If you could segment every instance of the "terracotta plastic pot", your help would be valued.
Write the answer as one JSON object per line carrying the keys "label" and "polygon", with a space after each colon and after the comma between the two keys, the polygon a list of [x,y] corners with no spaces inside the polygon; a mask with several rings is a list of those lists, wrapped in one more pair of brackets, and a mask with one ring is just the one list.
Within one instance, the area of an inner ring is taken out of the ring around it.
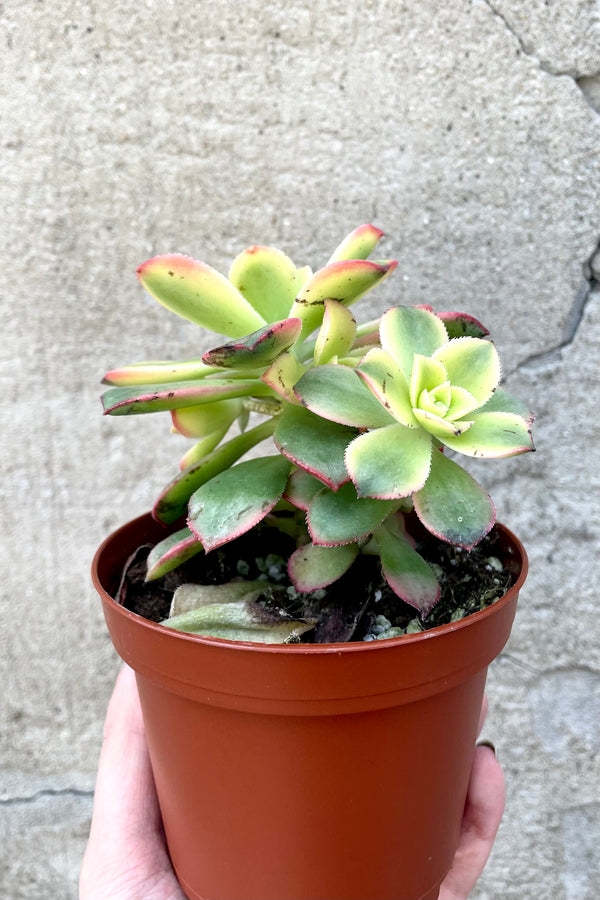
{"label": "terracotta plastic pot", "polygon": [[93,578],[103,603],[106,620],[116,651],[136,672],[150,753],[170,854],[180,883],[191,900],[366,900],[435,900],[457,846],[487,669],[507,641],[527,568],[526,553],[517,538],[503,526],[498,526],[517,581],[504,597],[487,609],[455,623],[413,635],[378,642],[323,645],[264,645],[205,638],[175,632],[130,613],[112,599],[124,562],[138,545],[164,537],[164,529],[146,515],[120,528],[101,545],[93,563]]}

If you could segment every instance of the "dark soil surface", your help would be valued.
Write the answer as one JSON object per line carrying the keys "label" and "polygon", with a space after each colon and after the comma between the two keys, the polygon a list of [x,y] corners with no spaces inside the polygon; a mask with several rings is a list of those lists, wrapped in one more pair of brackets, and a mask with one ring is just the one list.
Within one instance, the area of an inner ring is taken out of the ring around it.
{"label": "dark soil surface", "polygon": [[434,568],[441,585],[441,598],[423,621],[415,609],[402,601],[389,587],[383,578],[377,556],[360,555],[347,574],[328,588],[306,594],[297,594],[287,575],[286,562],[296,545],[292,539],[275,528],[263,526],[206,555],[201,553],[156,581],[145,583],[146,559],[151,548],[148,544],[139,548],[126,565],[117,598],[125,607],[150,620],[159,622],[168,617],[173,591],[182,584],[218,584],[238,579],[265,580],[265,592],[259,602],[286,612],[295,619],[317,618],[317,626],[301,638],[304,643],[325,643],[372,640],[404,633],[425,630],[454,621],[486,607],[503,595],[514,581],[510,564],[495,529],[470,552],[422,534],[423,542],[416,547]]}

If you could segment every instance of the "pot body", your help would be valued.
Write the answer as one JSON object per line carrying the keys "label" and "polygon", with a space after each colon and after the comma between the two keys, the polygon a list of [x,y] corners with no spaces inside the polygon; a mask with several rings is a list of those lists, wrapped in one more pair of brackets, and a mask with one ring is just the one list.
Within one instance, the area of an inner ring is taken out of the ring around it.
{"label": "pot body", "polygon": [[460,621],[418,634],[377,642],[324,645],[265,645],[205,638],[172,631],[129,612],[111,598],[126,559],[141,544],[164,537],[165,531],[147,514],[111,534],[95,556],[93,574],[115,649],[136,673],[153,770],[171,858],[182,887],[192,900],[435,900],[458,843],[487,669],[507,641],[528,563],[521,543],[500,525],[506,553],[518,579],[508,593],[488,609]]}

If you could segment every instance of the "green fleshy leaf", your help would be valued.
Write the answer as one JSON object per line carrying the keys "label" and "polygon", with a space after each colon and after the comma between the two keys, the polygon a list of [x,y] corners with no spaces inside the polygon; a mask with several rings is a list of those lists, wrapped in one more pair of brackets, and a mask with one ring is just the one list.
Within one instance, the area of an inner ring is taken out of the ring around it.
{"label": "green fleshy leaf", "polygon": [[393,591],[404,601],[420,611],[423,619],[437,602],[440,595],[440,587],[433,571],[406,538],[405,530],[397,524],[398,516],[391,516],[377,531],[375,536],[379,546],[383,574]]}
{"label": "green fleshy leaf", "polygon": [[178,254],[168,254],[155,257],[138,267],[137,272],[140,281],[145,288],[159,303],[184,318],[207,329],[235,338],[242,336],[262,327],[267,323],[252,307],[237,289],[221,274],[203,262]]}
{"label": "green fleshy leaf", "polygon": [[227,378],[151,385],[132,387],[118,387],[110,388],[102,394],[101,399],[105,414],[120,416],[134,414],[142,414],[190,407],[225,399],[246,396],[268,396],[272,393],[269,387],[254,379],[232,379]]}
{"label": "green fleshy leaf", "polygon": [[301,285],[301,277],[291,259],[275,248],[262,246],[252,246],[243,251],[232,263],[229,273],[229,280],[263,318],[267,322],[272,322],[286,317]]}
{"label": "green fleshy leaf", "polygon": [[452,340],[432,354],[434,359],[443,365],[452,384],[464,388],[471,393],[480,405],[489,399],[499,382],[501,373],[500,362],[495,346],[489,341],[476,338],[466,337]]}
{"label": "green fleshy leaf", "polygon": [[176,476],[161,493],[153,507],[153,516],[160,521],[167,523],[175,522],[185,513],[189,499],[199,487],[227,469],[253,447],[271,436],[275,429],[275,420],[269,419],[246,432],[233,438]]}
{"label": "green fleshy leaf", "polygon": [[399,423],[395,424],[360,435],[350,444],[346,453],[346,466],[359,496],[386,499],[397,499],[408,496],[422,487],[428,477],[432,452],[430,435],[422,429],[407,428]]}
{"label": "green fleshy leaf", "polygon": [[413,495],[414,508],[425,527],[433,534],[443,540],[470,550],[489,532],[495,522],[495,509],[490,497],[471,475],[439,451],[433,451],[430,474],[423,488]]}
{"label": "green fleshy leaf", "polygon": [[302,287],[290,311],[290,316],[299,316],[303,321],[302,338],[307,337],[323,320],[325,299],[335,299],[347,306],[351,305],[389,275],[398,264],[394,261],[376,263],[366,260],[353,259],[335,262],[317,271]]}
{"label": "green fleshy leaf", "polygon": [[283,455],[330,487],[335,490],[348,481],[349,477],[345,467],[344,456],[347,446],[356,435],[356,430],[323,419],[300,406],[287,406],[283,411],[278,421],[274,437],[275,444]]}
{"label": "green fleshy leaf", "polygon": [[447,414],[448,419],[456,420],[461,419],[466,415],[477,409],[479,405],[477,400],[464,388],[457,386],[451,386],[451,399]]}
{"label": "green fleshy leaf", "polygon": [[297,549],[290,558],[288,566],[289,575],[296,589],[301,592],[308,592],[322,588],[338,580],[350,567],[358,554],[358,548],[356,544],[350,544],[342,546],[326,547],[313,544],[308,544]]}
{"label": "green fleshy leaf", "polygon": [[169,616],[171,618],[211,605],[237,602],[241,600],[253,601],[265,593],[265,581],[247,581],[241,580],[217,584],[204,585],[187,583],[177,587],[173,595]]}
{"label": "green fleshy leaf", "polygon": [[316,341],[314,356],[315,363],[321,365],[329,362],[332,358],[343,357],[353,344],[356,332],[356,322],[347,307],[335,300],[325,299],[325,310],[323,322]]}
{"label": "green fleshy leaf", "polygon": [[323,546],[332,546],[350,544],[371,534],[391,512],[398,508],[398,504],[393,501],[357,497],[353,484],[344,484],[336,493],[327,489],[316,495],[310,506],[307,517],[307,524],[312,539],[315,544]]}
{"label": "green fleshy leaf", "polygon": [[294,344],[300,334],[302,326],[301,320],[297,318],[289,318],[266,326],[238,340],[213,349],[204,354],[202,358],[208,365],[223,368],[257,368],[270,365]]}
{"label": "green fleshy leaf", "polygon": [[439,438],[451,449],[472,457],[495,458],[516,456],[534,449],[530,424],[520,416],[512,413],[498,412],[474,412],[472,416],[472,424],[468,431],[458,436],[445,436]]}
{"label": "green fleshy leaf", "polygon": [[269,456],[244,462],[222,472],[196,490],[190,499],[188,525],[202,542],[207,552],[245,533],[257,524],[272,510],[283,494],[291,467],[290,461],[280,456]]}
{"label": "green fleshy leaf", "polygon": [[202,544],[189,528],[184,528],[168,536],[153,547],[148,556],[147,563],[146,582],[156,580],[174,569],[203,550]]}
{"label": "green fleshy leaf", "polygon": [[185,381],[204,377],[210,374],[214,374],[214,369],[206,365],[198,359],[179,362],[169,361],[141,362],[109,371],[103,379],[103,383],[119,386],[127,386],[157,384]]}
{"label": "green fleshy leaf", "polygon": [[316,494],[323,490],[323,482],[318,479],[303,469],[297,469],[291,473],[284,494],[284,499],[288,500],[293,506],[303,511],[307,511]]}
{"label": "green fleshy leaf", "polygon": [[340,365],[329,364],[311,369],[296,384],[295,392],[301,403],[316,414],[331,421],[357,428],[367,427],[374,428],[385,426],[395,421],[353,369]]}
{"label": "green fleshy leaf", "polygon": [[236,601],[228,603],[218,603],[203,607],[163,621],[162,625],[178,631],[231,640],[257,642],[271,644],[282,644],[296,641],[299,636],[314,627],[315,620],[293,621],[275,610],[268,609],[259,603],[251,601]]}
{"label": "green fleshy leaf", "polygon": [[352,231],[338,246],[328,261],[328,265],[337,261],[353,259],[366,259],[373,250],[380,239],[385,233],[371,224],[364,224]]}
{"label": "green fleshy leaf", "polygon": [[448,437],[461,435],[468,430],[472,423],[471,421],[454,421],[446,419],[424,410],[414,409],[414,415],[424,429],[436,437],[445,442]]}
{"label": "green fleshy leaf", "polygon": [[294,392],[294,386],[306,371],[304,367],[298,360],[293,352],[283,353],[262,375],[260,381],[272,388],[275,392],[294,405],[298,405],[299,401]]}
{"label": "green fleshy leaf", "polygon": [[227,430],[242,411],[242,401],[238,398],[203,404],[196,407],[189,407],[171,411],[171,416],[174,429],[179,433],[187,437],[194,438],[204,437],[218,431]]}
{"label": "green fleshy leaf", "polygon": [[497,388],[496,390],[485,404],[478,409],[478,413],[497,412],[503,412],[512,413],[521,417],[530,425],[533,420],[533,415],[525,404],[520,400],[502,388]]}
{"label": "green fleshy leaf", "polygon": [[227,433],[228,428],[224,428],[206,435],[202,438],[189,449],[180,460],[179,469],[183,471],[195,465],[208,456],[220,443]]}
{"label": "green fleshy leaf", "polygon": [[388,352],[376,347],[368,351],[357,368],[357,372],[380,402],[398,422],[408,427],[415,427],[417,423],[412,412],[412,404],[410,400],[408,382],[403,372]]}
{"label": "green fleshy leaf", "polygon": [[436,315],[441,319],[445,326],[450,339],[463,337],[467,336],[479,338],[483,338],[489,335],[489,330],[476,319],[468,314],[459,312],[441,312]]}
{"label": "green fleshy leaf", "polygon": [[382,317],[380,328],[381,346],[391,355],[403,372],[409,382],[413,368],[414,355],[419,354],[428,357],[449,340],[443,323],[434,313],[422,308],[398,306],[388,310]]}
{"label": "green fleshy leaf", "polygon": [[409,391],[411,402],[413,407],[421,407],[421,394],[425,391],[430,391],[440,386],[448,381],[447,374],[443,365],[435,360],[416,353],[414,356],[413,368],[409,384]]}

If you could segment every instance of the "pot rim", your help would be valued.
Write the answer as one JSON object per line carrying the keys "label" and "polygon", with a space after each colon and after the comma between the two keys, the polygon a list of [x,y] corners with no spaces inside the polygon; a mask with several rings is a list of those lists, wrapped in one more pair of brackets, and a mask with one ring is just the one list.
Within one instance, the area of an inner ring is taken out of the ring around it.
{"label": "pot rim", "polygon": [[99,574],[100,562],[107,548],[120,534],[149,518],[150,513],[145,513],[122,525],[109,534],[100,545],[94,556],[91,567],[93,584],[102,598],[138,627],[143,627],[194,644],[269,655],[275,654],[316,655],[347,654],[367,651],[371,653],[383,652],[399,645],[407,646],[422,643],[442,635],[460,631],[473,625],[490,615],[493,610],[498,610],[511,603],[522,587],[528,573],[528,558],[522,542],[510,529],[497,521],[494,527],[500,531],[512,556],[520,562],[520,571],[515,581],[505,594],[489,606],[454,622],[443,624],[422,632],[404,635],[379,641],[363,641],[316,644],[269,644],[212,637],[176,631],[156,622],[151,621],[119,604],[106,589]]}

